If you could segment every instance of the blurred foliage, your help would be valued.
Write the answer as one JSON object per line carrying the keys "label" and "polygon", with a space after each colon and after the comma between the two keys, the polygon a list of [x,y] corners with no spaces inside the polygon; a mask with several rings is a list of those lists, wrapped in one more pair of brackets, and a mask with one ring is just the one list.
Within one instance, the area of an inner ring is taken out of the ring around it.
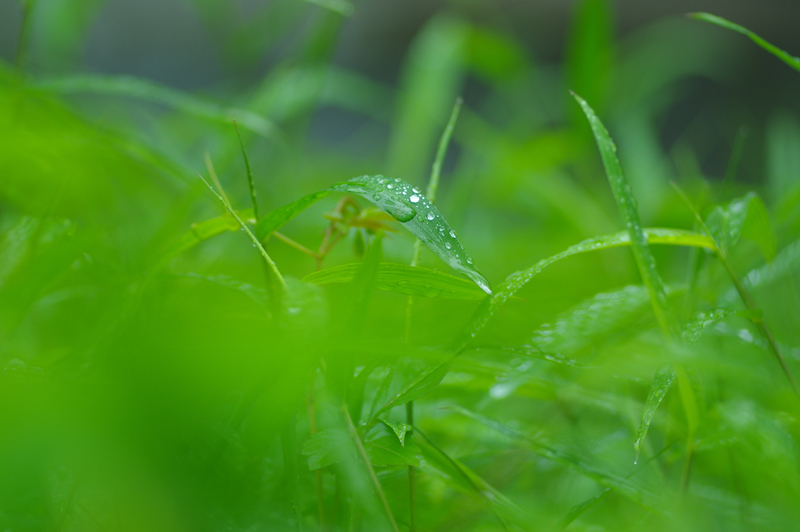
{"label": "blurred foliage", "polygon": [[[543,62],[497,21],[469,16],[474,2],[452,2],[431,17],[410,44],[394,87],[337,63],[334,53],[349,17],[358,17],[363,3],[343,0],[278,0],[243,11],[234,3],[199,0],[189,3],[232,73],[270,60],[263,75],[190,92],[138,78],[85,72],[80,60],[86,36],[106,5],[102,0],[21,2],[20,49],[13,62],[0,62],[0,488],[0,529],[17,531],[240,530],[790,530],[800,518],[800,403],[792,377],[800,371],[800,123],[793,113],[777,107],[762,123],[747,123],[745,112],[715,107],[698,111],[692,125],[666,141],[662,128],[698,79],[721,92],[736,74],[735,34],[692,20],[663,20],[618,39],[610,0],[577,1],[562,65]],[[421,195],[453,102],[465,94],[435,207]],[[702,13],[696,17],[735,30],[791,65],[797,60],[741,27]],[[281,274],[269,270],[237,220],[254,233]],[[726,146],[703,141],[710,127],[725,129]],[[232,118],[240,124],[250,168],[246,170]],[[414,234],[428,247],[412,268]],[[230,210],[212,196],[197,174],[209,180]],[[581,95],[590,125],[567,89]],[[591,131],[610,173],[610,188]]]}

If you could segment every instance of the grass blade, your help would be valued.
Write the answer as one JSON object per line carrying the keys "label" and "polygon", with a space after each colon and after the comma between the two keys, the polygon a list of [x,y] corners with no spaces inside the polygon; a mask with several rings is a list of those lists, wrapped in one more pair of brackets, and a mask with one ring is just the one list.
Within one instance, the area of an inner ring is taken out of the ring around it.
{"label": "grass blade", "polygon": [[249,161],[241,134],[238,127],[236,120],[234,120],[233,123],[236,130],[245,165],[252,207],[255,218],[259,220],[259,214],[255,187],[250,164]]}
{"label": "grass blade", "polygon": [[[392,263],[380,263],[374,287],[381,290],[422,297],[436,297],[448,299],[479,300],[486,295],[472,283],[464,279],[435,270]],[[355,263],[325,269],[306,276],[303,280],[319,285],[334,283],[345,283],[353,281],[361,264]]]}
{"label": "grass blade", "polygon": [[151,81],[131,76],[109,76],[84,74],[58,78],[37,82],[33,86],[40,89],[66,94],[91,94],[127,97],[167,106],[193,116],[227,124],[234,118],[244,127],[262,136],[273,138],[278,138],[281,134],[276,126],[261,116],[246,110],[223,107],[213,102],[204,100],[179,90],[167,87]]}
{"label": "grass blade", "polygon": [[255,233],[259,241],[265,241],[271,234],[279,229],[300,213],[330,193],[330,190],[321,190],[300,198],[288,204],[271,211],[258,220],[255,229]]}
{"label": "grass blade", "polygon": [[698,12],[687,15],[691,18],[711,23],[739,33],[748,37],[759,46],[779,59],[792,68],[800,72],[800,58],[794,57],[770,43],[751,31],[744,27],[717,16],[708,13]]}
{"label": "grass blade", "polygon": [[635,455],[634,464],[638,463],[641,447],[656,411],[660,405],[669,389],[676,375],[675,369],[670,366],[666,366],[656,372],[653,384],[646,400],[643,414],[634,445]]}
{"label": "grass blade", "polygon": [[349,17],[354,13],[355,9],[354,5],[350,2],[346,0],[303,0],[309,3],[313,4],[344,16]]}
{"label": "grass blade", "polygon": [[616,154],[616,147],[605,127],[585,100],[573,93],[574,97],[581,107],[589,122],[601,155],[604,167],[622,218],[629,234],[635,260],[644,283],[649,292],[654,311],[665,334],[671,330],[667,310],[667,301],[663,283],[657,271],[654,260],[648,246],[647,238],[644,234],[641,224],[636,203],[629,185],[623,174],[622,169]]}

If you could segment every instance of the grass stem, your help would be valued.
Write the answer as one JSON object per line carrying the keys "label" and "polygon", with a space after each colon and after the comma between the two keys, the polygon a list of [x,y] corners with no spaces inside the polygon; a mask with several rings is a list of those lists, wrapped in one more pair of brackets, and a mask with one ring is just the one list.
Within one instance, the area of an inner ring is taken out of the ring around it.
{"label": "grass stem", "polygon": [[358,434],[346,405],[343,405],[342,410],[347,425],[348,431],[356,446],[359,455],[367,469],[370,480],[382,506],[392,530],[395,532],[399,532],[399,529],[394,518],[385,495],[379,481],[371,464],[368,455]]}
{"label": "grass stem", "polygon": [[245,164],[250,195],[255,219],[259,220],[259,214],[255,188],[251,168],[241,134],[236,121],[234,119],[233,123],[236,130]]}

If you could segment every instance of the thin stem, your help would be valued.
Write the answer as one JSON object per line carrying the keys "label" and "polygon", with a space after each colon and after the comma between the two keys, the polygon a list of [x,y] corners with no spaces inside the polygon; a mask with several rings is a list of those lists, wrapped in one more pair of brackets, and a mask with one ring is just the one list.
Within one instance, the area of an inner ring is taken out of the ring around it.
{"label": "thin stem", "polygon": [[[326,528],[324,501],[323,481],[322,477],[321,470],[317,469],[315,473],[316,490],[318,503],[318,508],[320,527],[321,532],[325,532]],[[316,423],[314,390],[316,372],[311,383],[307,403],[307,409],[309,420],[310,435],[313,437],[317,432],[317,427]]]}
{"label": "thin stem", "polygon": [[233,123],[235,127],[240,144],[245,164],[251,200],[255,218],[257,221],[259,218],[259,214],[255,188],[251,169],[244,145],[243,140],[236,121],[234,119]]}
{"label": "thin stem", "polygon": [[[463,102],[463,98],[457,97],[449,119],[440,139],[432,167],[428,185],[426,191],[426,196],[433,205],[437,195],[442,167]],[[416,503],[415,466],[409,465],[408,470],[410,517],[409,515],[410,532],[416,532],[417,528],[416,518],[417,514]],[[407,305],[405,325],[405,339],[407,345],[410,341],[414,298],[409,296]],[[408,435],[413,435],[414,417],[414,401],[408,401],[406,405],[406,423],[411,428]],[[420,239],[415,239],[410,266],[416,267],[419,261],[422,245]]]}
{"label": "thin stem", "polygon": [[351,418],[346,405],[343,405],[342,411],[351,437],[355,444],[359,455],[366,467],[372,484],[378,496],[387,518],[391,527],[394,532],[400,532],[379,481],[371,464],[366,451]]}
{"label": "thin stem", "polygon": [[231,203],[229,198],[226,193],[217,175],[208,151],[204,151],[204,161],[208,172],[212,182],[217,188],[221,196],[229,203]]}
{"label": "thin stem", "polygon": [[276,231],[272,233],[272,237],[273,236],[299,251],[312,257],[316,259],[318,258],[318,255],[314,252],[307,248],[290,238]]}
{"label": "thin stem", "polygon": [[226,200],[199,174],[198,175],[200,178],[234,218],[252,241],[254,246],[258,248],[267,265],[271,271],[279,281],[283,288],[287,288],[286,282],[275,264],[259,241],[237,214]]}

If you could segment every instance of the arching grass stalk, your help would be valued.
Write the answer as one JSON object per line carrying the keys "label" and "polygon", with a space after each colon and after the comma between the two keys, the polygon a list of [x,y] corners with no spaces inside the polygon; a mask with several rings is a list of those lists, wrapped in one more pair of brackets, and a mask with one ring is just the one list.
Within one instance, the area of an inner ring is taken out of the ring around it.
{"label": "arching grass stalk", "polygon": [[233,209],[228,201],[226,201],[199,173],[198,176],[214,195],[223,205],[231,216],[235,219],[242,229],[248,236],[260,252],[272,274],[277,278],[284,290],[287,288],[286,282],[274,262],[259,241],[237,214]]}
{"label": "arching grass stalk", "polygon": [[790,371],[783,355],[769,327],[757,310],[757,306],[754,300],[732,268],[727,256],[727,252],[716,240],[704,221],[685,194],[675,182],[670,183],[690,210],[701,228],[714,243],[714,253],[728,274],[746,308],[750,311],[750,319],[756,326],[767,343],[769,349],[778,362],[782,370],[786,376],[794,392],[800,397],[800,389]]}
{"label": "arching grass stalk", "polygon": [[[460,96],[456,101],[447,124],[440,139],[432,167],[431,173],[426,191],[426,196],[431,203],[435,203],[441,172],[442,165],[464,100]],[[408,469],[410,514],[409,519],[409,532],[416,532],[417,528],[416,521],[416,509],[415,466],[409,464]],[[408,345],[410,339],[412,320],[413,296],[409,296],[407,306],[405,325],[405,340]],[[415,240],[410,266],[417,267],[422,247],[422,243],[419,238]],[[414,401],[409,401],[406,405],[406,423],[409,427],[414,427]],[[411,428],[408,433],[414,432]]]}

